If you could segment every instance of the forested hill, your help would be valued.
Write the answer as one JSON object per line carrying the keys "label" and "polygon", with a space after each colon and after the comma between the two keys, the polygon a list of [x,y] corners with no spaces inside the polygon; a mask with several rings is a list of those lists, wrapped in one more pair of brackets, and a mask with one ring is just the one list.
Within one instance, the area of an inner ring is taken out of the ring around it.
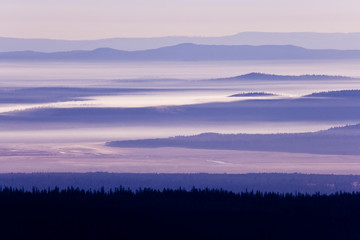
{"label": "forested hill", "polygon": [[253,72],[246,74],[232,77],[219,79],[214,79],[217,80],[270,80],[274,81],[285,80],[294,80],[292,81],[299,80],[347,80],[354,79],[346,76],[326,75],[307,74],[303,75],[282,75],[270,74]]}
{"label": "forested hill", "polygon": [[311,97],[318,98],[316,97],[329,98],[348,98],[352,99],[356,98],[360,98],[360,90],[355,90],[346,90],[336,91],[318,92],[303,96],[306,97]]}
{"label": "forested hill", "polygon": [[212,149],[235,150],[258,151],[285,152],[303,153],[326,154],[351,155],[360,155],[360,148],[357,146],[360,141],[360,125],[356,125],[322,131],[305,133],[277,134],[226,134],[208,133],[192,136],[180,136],[158,139],[131,140],[125,141],[116,141],[108,142],[106,146],[117,147],[149,148],[160,147],[179,147],[199,149]]}

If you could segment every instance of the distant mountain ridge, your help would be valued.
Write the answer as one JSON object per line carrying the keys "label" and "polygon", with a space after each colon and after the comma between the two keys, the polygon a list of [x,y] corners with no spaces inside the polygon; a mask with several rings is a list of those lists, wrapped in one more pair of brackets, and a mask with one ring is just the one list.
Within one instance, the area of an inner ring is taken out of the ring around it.
{"label": "distant mountain ridge", "polygon": [[127,50],[129,51],[153,49],[185,43],[190,43],[212,45],[294,45],[311,49],[328,49],[351,50],[355,49],[360,50],[360,33],[327,33],[295,32],[285,33],[277,32],[243,32],[230,36],[210,37],[183,37],[179,36],[167,37],[141,38],[114,38],[95,40],[64,40],[42,39],[24,39],[0,37],[0,52],[17,51],[24,51],[29,50],[33,51],[46,52],[70,51],[77,50],[93,50],[99,48],[112,48],[120,50]]}
{"label": "distant mountain ridge", "polygon": [[45,53],[29,51],[11,52],[6,52],[0,53],[0,60],[5,61],[97,61],[222,61],[245,60],[311,60],[332,59],[336,60],[345,59],[355,59],[360,60],[360,50],[311,50],[299,47],[288,45],[279,46],[275,45],[254,46],[246,45],[236,45],[232,46],[218,45],[200,45],[188,43],[173,46],[141,51],[123,51],[107,48],[101,48],[91,51],[75,51],[63,52]]}

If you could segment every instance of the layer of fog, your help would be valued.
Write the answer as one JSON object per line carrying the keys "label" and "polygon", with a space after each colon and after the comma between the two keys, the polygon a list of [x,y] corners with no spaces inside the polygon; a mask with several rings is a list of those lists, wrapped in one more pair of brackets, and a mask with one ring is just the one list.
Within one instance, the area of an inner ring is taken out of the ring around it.
{"label": "layer of fog", "polygon": [[[288,75],[317,74],[340,75],[360,77],[359,61],[342,60],[334,61],[329,60],[317,61],[312,61],[227,61],[219,62],[215,61],[209,62],[140,62],[134,63],[130,62],[108,63],[55,62],[49,63],[41,62],[0,62],[0,82],[2,86],[19,86],[19,83],[29,86],[44,85],[51,86],[76,85],[81,83],[83,88],[88,84],[103,85],[110,82],[105,81],[101,82],[92,80],[139,79],[203,79],[229,77],[245,74],[251,72],[263,72],[267,73]],[[60,82],[51,80],[62,80]]]}
{"label": "layer of fog", "polygon": [[206,123],[195,125],[157,125],[137,126],[131,125],[123,126],[109,125],[100,125],[74,124],[69,125],[63,124],[41,124],[31,123],[23,125],[9,126],[0,125],[1,136],[0,143],[40,143],[44,142],[51,143],[99,142],[122,140],[133,140],[149,138],[163,138],[181,135],[187,136],[207,132],[213,132],[226,134],[239,133],[255,134],[272,133],[292,133],[313,132],[330,128],[334,126],[343,126],[350,123],[354,124],[356,123],[351,121],[341,122],[297,122],[244,122],[236,124],[210,124]]}
{"label": "layer of fog", "polygon": [[[69,87],[72,92],[75,87],[93,88],[96,93],[97,88],[114,88],[121,89],[125,88],[143,90],[124,93],[96,94],[73,96],[69,99],[54,98],[49,102],[45,100],[34,103],[11,103],[1,102],[0,107],[0,113],[15,111],[15,115],[20,114],[25,110],[26,114],[38,113],[32,110],[60,108],[74,108],[74,112],[68,112],[75,117],[79,114],[78,108],[94,108],[94,119],[103,113],[97,108],[135,108],[152,107],[169,106],[178,106],[205,103],[239,101],[239,98],[229,98],[230,95],[247,92],[268,92],[280,95],[280,98],[296,98],[306,94],[322,91],[350,89],[360,89],[360,80],[304,81],[269,81],[247,80],[226,82],[222,81],[206,81],[209,79],[231,77],[252,72],[261,72],[288,75],[313,74],[342,75],[355,77],[360,76],[359,61],[278,61],[268,62],[248,61],[246,62],[202,62],[112,63],[0,63],[0,90],[11,90],[19,88],[25,88],[48,87]],[[295,119],[284,119],[280,121],[270,121],[261,118],[250,121],[233,122],[229,121],[224,123],[217,121],[212,123],[199,121],[195,124],[179,124],[180,120],[174,124],[167,123],[149,124],[146,115],[141,115],[136,125],[122,124],[120,116],[115,119],[119,124],[111,124],[107,122],[92,124],[86,124],[92,118],[87,115],[82,119],[68,123],[62,123],[61,119],[53,123],[49,122],[32,120],[26,124],[13,121],[0,123],[2,141],[103,141],[157,137],[167,137],[177,135],[190,135],[205,132],[232,133],[257,133],[304,132],[322,130],[334,126],[358,123],[356,117],[349,119],[320,119],[312,120],[310,115],[301,121]],[[46,90],[38,95],[47,97]],[[208,115],[217,115],[216,111]],[[64,95],[67,90],[63,89]],[[272,96],[268,98],[279,98]]]}

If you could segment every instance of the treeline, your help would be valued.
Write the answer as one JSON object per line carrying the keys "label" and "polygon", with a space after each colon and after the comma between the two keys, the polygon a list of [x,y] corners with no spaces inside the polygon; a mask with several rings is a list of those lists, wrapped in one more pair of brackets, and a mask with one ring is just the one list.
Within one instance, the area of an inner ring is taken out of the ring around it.
{"label": "treeline", "polygon": [[91,189],[99,189],[104,186],[105,191],[121,186],[135,190],[141,188],[148,188],[160,190],[164,189],[177,189],[180,187],[187,190],[191,190],[194,186],[201,189],[207,188],[214,189],[222,189],[238,193],[246,191],[277,192],[287,193],[291,192],[308,193],[312,194],[317,192],[329,194],[341,191],[346,192],[360,191],[360,175],[291,174],[279,173],[223,174],[155,174],[117,173],[96,172],[92,173],[34,173],[28,174],[20,173],[0,174],[0,187],[5,186],[21,189],[30,190],[35,186],[39,189],[57,188],[65,189],[69,186],[86,190]]}
{"label": "treeline", "polygon": [[94,191],[70,188],[63,190],[57,188],[50,190],[40,190],[34,189],[30,191],[8,188],[2,188],[0,192],[0,221],[1,239],[360,239],[358,228],[360,223],[360,193],[338,193],[330,195],[314,194],[287,194],[252,192],[235,193],[221,190],[200,190],[195,188],[190,191],[165,189],[161,191],[149,189],[133,191],[122,188],[107,191],[103,189]]}

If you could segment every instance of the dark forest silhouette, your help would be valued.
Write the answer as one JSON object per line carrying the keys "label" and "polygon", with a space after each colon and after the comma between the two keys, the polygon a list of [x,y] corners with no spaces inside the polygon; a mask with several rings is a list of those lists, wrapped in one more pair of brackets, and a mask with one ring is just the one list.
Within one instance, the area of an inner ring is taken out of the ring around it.
{"label": "dark forest silhouette", "polygon": [[0,189],[0,227],[2,239],[359,239],[360,235],[358,228],[360,221],[360,193],[338,193],[330,195],[283,194],[254,192],[245,192],[238,194],[221,190],[199,190],[194,188],[190,191],[180,190],[158,190],[144,189],[134,192],[120,187],[114,190],[107,191],[103,189],[94,191],[69,188],[65,190],[54,189],[50,190],[37,190],[27,191],[9,188]]}

